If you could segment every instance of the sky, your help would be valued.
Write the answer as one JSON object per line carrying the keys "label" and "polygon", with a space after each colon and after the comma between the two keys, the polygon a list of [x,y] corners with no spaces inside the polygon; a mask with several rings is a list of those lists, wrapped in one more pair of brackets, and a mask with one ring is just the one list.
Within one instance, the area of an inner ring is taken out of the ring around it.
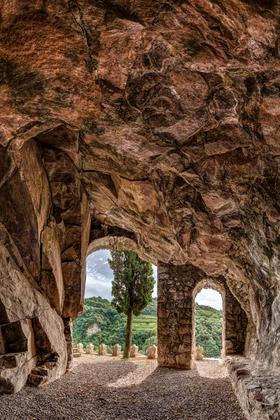
{"label": "sky", "polygon": [[221,310],[222,308],[222,298],[220,294],[220,293],[212,289],[208,289],[204,288],[197,295],[195,301],[200,304],[210,306],[216,309]]}
{"label": "sky", "polygon": [[[111,300],[111,283],[113,279],[113,274],[108,263],[108,258],[110,258],[110,251],[106,250],[98,250],[87,257],[87,275],[85,297],[99,296]],[[196,295],[196,302],[200,304],[207,305],[218,309],[222,309],[222,299],[219,293],[212,289],[202,289],[202,291]],[[157,267],[153,266],[154,275],[155,281],[157,278]],[[153,296],[156,297],[157,285],[156,283],[155,286]]]}
{"label": "sky", "polygon": [[[87,273],[85,297],[99,296],[111,300],[111,283],[113,279],[113,273],[108,263],[108,258],[110,258],[110,251],[106,250],[100,250],[93,253],[87,257]],[[157,278],[157,267],[153,266],[154,275],[155,281]],[[153,296],[156,297],[157,285],[155,284]]]}

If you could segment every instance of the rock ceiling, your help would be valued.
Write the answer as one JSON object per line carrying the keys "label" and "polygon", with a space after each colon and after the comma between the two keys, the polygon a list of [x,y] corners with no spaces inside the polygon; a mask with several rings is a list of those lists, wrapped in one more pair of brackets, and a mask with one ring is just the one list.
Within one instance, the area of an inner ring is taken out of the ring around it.
{"label": "rock ceiling", "polygon": [[124,229],[135,234],[139,248],[152,259],[179,264],[190,262],[211,275],[224,274],[246,292],[248,280],[257,289],[272,283],[274,291],[280,286],[278,268],[280,228],[279,224],[280,100],[280,60],[279,21],[280,7],[277,1],[203,0],[189,1],[111,0],[33,1],[1,0],[0,73],[0,152],[16,153],[31,138],[67,153],[77,168],[88,197],[92,216],[104,224]]}

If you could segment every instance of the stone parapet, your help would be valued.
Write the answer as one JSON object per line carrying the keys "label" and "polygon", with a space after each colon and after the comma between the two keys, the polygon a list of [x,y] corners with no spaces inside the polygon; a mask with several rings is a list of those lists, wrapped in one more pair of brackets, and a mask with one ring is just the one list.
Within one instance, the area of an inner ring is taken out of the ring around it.
{"label": "stone parapet", "polygon": [[121,353],[121,346],[118,344],[114,344],[112,347],[112,356],[115,357],[119,356]]}
{"label": "stone parapet", "polygon": [[102,343],[99,346],[98,354],[101,356],[103,356],[107,355],[107,348],[106,344]]}
{"label": "stone parapet", "polygon": [[138,353],[138,346],[136,345],[132,345],[130,349],[130,357],[137,357]]}
{"label": "stone parapet", "polygon": [[147,352],[147,358],[150,359],[157,359],[158,353],[157,347],[156,345],[152,345],[148,347]]}
{"label": "stone parapet", "polygon": [[280,369],[268,369],[258,366],[252,361],[244,357],[234,356],[225,358],[225,363],[234,389],[240,404],[248,420],[279,420],[280,406]]}
{"label": "stone parapet", "polygon": [[94,345],[91,343],[89,343],[86,347],[86,353],[89,354],[93,354],[94,352]]}

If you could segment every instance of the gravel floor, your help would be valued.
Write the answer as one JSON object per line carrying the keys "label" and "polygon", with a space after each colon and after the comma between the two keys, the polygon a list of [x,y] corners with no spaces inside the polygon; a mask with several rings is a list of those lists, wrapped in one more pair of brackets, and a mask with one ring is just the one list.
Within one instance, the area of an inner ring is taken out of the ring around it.
{"label": "gravel floor", "polygon": [[16,395],[0,396],[0,420],[7,420],[50,420],[61,419],[84,420],[90,419],[107,420],[207,420],[244,420],[229,381],[225,376],[225,370],[219,366],[217,361],[199,362],[196,369],[189,371],[157,368],[155,361],[140,360],[130,362],[97,356],[85,356],[76,360],[74,369],[61,379],[41,388],[26,388]]}

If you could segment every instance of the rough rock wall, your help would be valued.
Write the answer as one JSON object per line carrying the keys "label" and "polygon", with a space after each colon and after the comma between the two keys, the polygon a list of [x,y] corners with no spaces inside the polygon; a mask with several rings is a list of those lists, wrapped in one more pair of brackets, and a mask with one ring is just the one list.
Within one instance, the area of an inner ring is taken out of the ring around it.
{"label": "rough rock wall", "polygon": [[[0,218],[31,277],[56,310],[65,317],[74,316],[81,307],[83,284],[77,277],[82,269],[87,235],[87,201],[90,214],[102,224],[123,229],[133,234],[138,248],[152,259],[177,264],[190,264],[204,271],[207,276],[224,276],[230,289],[250,319],[250,355],[264,365],[279,366],[280,343],[279,212],[279,21],[280,9],[278,0],[198,0],[194,1],[106,0],[1,0],[0,59]],[[53,297],[49,289],[57,290]],[[55,168],[56,159],[61,168]]]}
{"label": "rough rock wall", "polygon": [[158,359],[160,366],[190,369],[192,366],[193,355],[195,348],[195,298],[198,290],[206,286],[215,288],[222,294],[224,311],[223,342],[223,356],[234,355],[238,354],[243,356],[248,350],[248,343],[246,343],[248,321],[245,313],[236,299],[229,290],[224,278],[220,277],[214,278],[207,278],[204,272],[189,264],[176,266],[169,264],[159,263],[158,268]]}
{"label": "rough rock wall", "polygon": [[[30,275],[9,234],[2,224],[0,230],[0,246],[1,272],[0,299],[5,317],[1,317],[0,335],[4,344],[0,352],[0,392],[16,392],[33,376],[32,382],[36,379],[42,381],[55,379],[63,374],[66,368],[66,347],[63,332],[63,322],[46,298],[40,291],[36,283]],[[46,370],[44,375],[38,372],[38,368]]]}
{"label": "rough rock wall", "polygon": [[[0,323],[0,392],[13,392],[19,390],[27,381],[31,384],[38,385],[57,378],[63,374],[71,361],[71,337],[70,318],[75,318],[82,307],[84,281],[85,259],[87,254],[90,225],[90,219],[86,197],[81,184],[78,167],[79,162],[73,158],[79,154],[68,144],[69,154],[55,147],[55,137],[50,129],[49,136],[45,135],[35,140],[14,141],[9,150],[2,154],[0,198],[1,203],[0,222],[0,304],[1,308]],[[73,132],[64,129],[59,133],[64,139],[73,137]]]}

